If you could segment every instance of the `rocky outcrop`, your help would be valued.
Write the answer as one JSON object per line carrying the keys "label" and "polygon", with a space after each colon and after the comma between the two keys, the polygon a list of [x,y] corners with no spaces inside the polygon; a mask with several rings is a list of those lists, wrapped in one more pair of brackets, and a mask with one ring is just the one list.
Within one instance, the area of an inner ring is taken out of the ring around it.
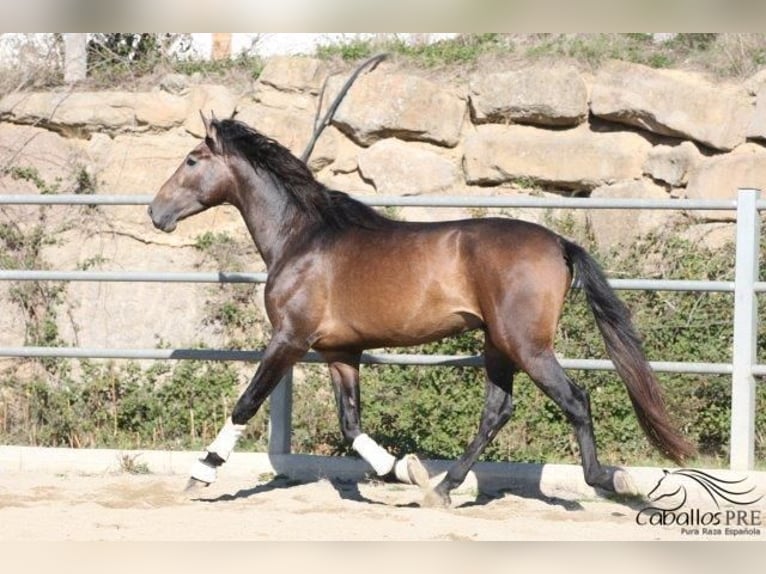
{"label": "rocky outcrop", "polygon": [[[388,74],[375,72],[361,76],[351,88],[338,108],[333,120],[334,125],[359,145],[368,146],[381,139],[395,137],[405,140],[427,142],[452,148],[458,144],[466,110],[466,102],[450,90],[418,76],[398,73]],[[326,102],[332,101],[345,81],[345,76],[334,76],[328,86]]]}
{"label": "rocky outcrop", "polygon": [[[735,199],[739,188],[751,188],[766,190],[766,150],[753,144],[747,144],[733,153],[704,159],[693,171],[686,188],[686,196],[695,199]],[[690,214],[697,219],[711,221],[733,221],[736,214],[732,211],[711,211],[694,211]]]}
{"label": "rocky outcrop", "polygon": [[586,127],[572,130],[556,131],[524,126],[483,125],[467,136],[465,144],[464,167],[467,183],[479,185],[494,185],[506,182],[531,180],[536,183],[568,189],[591,189],[602,184],[623,180],[641,178],[643,165],[651,146],[644,138],[632,133],[595,133]]}
{"label": "rocky outcrop", "polygon": [[41,92],[37,93],[17,93],[7,96],[0,101],[0,116],[19,124],[30,124],[57,131],[68,137],[87,137],[92,133],[112,133],[126,130],[143,131],[149,129],[163,130],[180,125],[185,121],[189,104],[183,97],[163,92],[136,93],[126,92]]}
{"label": "rocky outcrop", "polygon": [[750,121],[748,125],[746,135],[750,138],[762,140],[766,140],[766,82],[757,87],[755,108]]}
{"label": "rocky outcrop", "polygon": [[53,131],[38,127],[5,122],[0,122],[0,193],[37,193],[41,191],[30,182],[19,178],[12,178],[9,172],[10,168],[33,168],[42,179],[52,184],[56,182],[58,191],[68,191],[76,168],[81,167],[92,171],[93,167],[83,149],[87,144],[80,140],[68,139]]}
{"label": "rocky outcrop", "polygon": [[687,183],[689,174],[694,170],[703,157],[695,145],[689,141],[685,141],[676,146],[658,145],[651,149],[643,166],[644,173],[655,180],[665,183],[673,187],[681,187]]}
{"label": "rocky outcrop", "polygon": [[717,150],[728,151],[745,142],[747,131],[753,112],[752,99],[743,87],[729,84],[713,84],[696,74],[672,70],[657,70],[644,66],[619,62],[613,62],[606,66],[596,75],[591,94],[591,112],[597,117],[625,124],[663,135],[691,139]]}
{"label": "rocky outcrop", "polygon": [[314,95],[318,95],[329,73],[327,65],[323,61],[312,58],[299,58],[284,56],[277,56],[270,59],[267,66],[265,66],[259,77],[257,90],[264,86],[268,86],[280,92],[295,93],[308,93]]}
{"label": "rocky outcrop", "polygon": [[[628,246],[640,237],[662,228],[671,219],[680,216],[671,212],[656,210],[630,210],[594,209],[587,212],[588,221],[594,237],[600,248],[605,250],[618,245]],[[660,186],[645,180],[625,181],[610,185],[601,186],[593,190],[590,197],[599,198],[617,198],[646,199],[651,200],[668,198],[665,190]]]}
{"label": "rocky outcrop", "polygon": [[377,142],[359,154],[359,172],[362,178],[370,182],[378,193],[389,195],[407,195],[443,192],[453,189],[462,178],[456,162],[430,149],[422,144],[401,141],[392,138]]}
{"label": "rocky outcrop", "polygon": [[469,89],[472,117],[476,123],[503,123],[507,122],[545,126],[573,126],[582,123],[588,116],[588,92],[586,83],[577,70],[571,67],[560,67],[552,70],[546,67],[533,67],[515,71],[485,74],[475,74],[471,79]]}

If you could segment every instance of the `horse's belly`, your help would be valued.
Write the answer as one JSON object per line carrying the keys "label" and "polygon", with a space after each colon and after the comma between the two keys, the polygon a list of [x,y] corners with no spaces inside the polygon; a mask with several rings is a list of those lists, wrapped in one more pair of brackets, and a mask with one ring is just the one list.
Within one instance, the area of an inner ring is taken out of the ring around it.
{"label": "horse's belly", "polygon": [[480,327],[483,321],[470,311],[457,311],[437,317],[433,316],[415,316],[373,317],[365,319],[334,320],[320,327],[313,345],[314,349],[349,348],[364,349],[384,347],[397,347],[410,346],[427,343]]}

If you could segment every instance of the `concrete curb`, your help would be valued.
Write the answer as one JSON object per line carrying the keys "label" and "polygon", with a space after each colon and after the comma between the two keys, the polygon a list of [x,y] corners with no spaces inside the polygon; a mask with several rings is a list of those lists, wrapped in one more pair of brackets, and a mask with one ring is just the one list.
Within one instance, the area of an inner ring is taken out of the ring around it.
{"label": "concrete curb", "polygon": [[[9,446],[0,446],[0,475],[9,472],[37,472],[51,474],[87,474],[106,475],[123,473],[126,460],[146,466],[150,473],[186,477],[193,462],[200,457],[200,452],[102,449],[75,449]],[[537,496],[581,500],[601,498],[599,493],[584,482],[582,468],[578,465],[481,462],[476,464],[458,491],[467,492],[490,492],[507,491],[524,496]],[[295,480],[310,481],[325,479],[363,480],[373,473],[365,462],[357,458],[308,455],[271,455],[264,453],[235,452],[219,473],[219,480],[229,477],[260,479],[265,475],[284,475]],[[766,471],[733,471],[718,469],[704,470],[722,479],[735,480],[745,478],[756,494],[766,495]],[[631,475],[639,492],[645,496],[664,474],[661,467],[622,467]],[[435,485],[452,462],[443,460],[422,460],[431,477],[431,483]]]}

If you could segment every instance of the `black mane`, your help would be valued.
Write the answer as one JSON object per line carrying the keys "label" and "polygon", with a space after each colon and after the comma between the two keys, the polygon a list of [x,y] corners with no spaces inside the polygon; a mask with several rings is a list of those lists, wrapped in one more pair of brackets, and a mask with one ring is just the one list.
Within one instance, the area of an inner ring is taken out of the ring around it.
{"label": "black mane", "polygon": [[329,228],[340,230],[351,227],[380,228],[390,221],[375,210],[343,192],[331,190],[315,179],[308,166],[277,141],[266,136],[242,122],[231,119],[213,121],[224,154],[235,153],[247,160],[256,168],[268,172],[282,185],[292,202],[304,216]]}

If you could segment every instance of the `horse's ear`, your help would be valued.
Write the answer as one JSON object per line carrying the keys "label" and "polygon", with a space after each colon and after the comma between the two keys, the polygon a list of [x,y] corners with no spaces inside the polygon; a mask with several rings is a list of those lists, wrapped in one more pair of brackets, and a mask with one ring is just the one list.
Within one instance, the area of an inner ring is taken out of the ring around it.
{"label": "horse's ear", "polygon": [[200,109],[200,113],[205,129],[205,141],[207,145],[214,153],[218,153],[220,146],[218,145],[217,126],[218,121],[211,109],[211,116],[209,120]]}
{"label": "horse's ear", "polygon": [[206,135],[209,134],[211,126],[211,121],[207,118],[205,116],[202,110],[200,108],[199,113],[201,118],[205,129]]}

